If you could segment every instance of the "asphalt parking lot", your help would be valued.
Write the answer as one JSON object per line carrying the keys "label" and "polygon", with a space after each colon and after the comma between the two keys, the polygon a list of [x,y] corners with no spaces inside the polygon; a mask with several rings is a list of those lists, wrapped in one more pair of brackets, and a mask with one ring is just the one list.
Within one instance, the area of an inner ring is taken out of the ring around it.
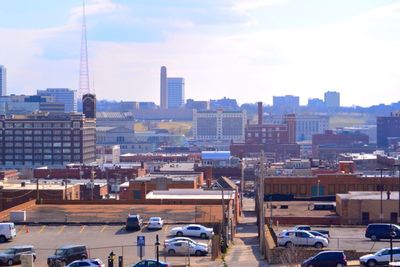
{"label": "asphalt parking lot", "polygon": [[[311,227],[316,230],[320,229],[329,230],[330,234],[330,241],[328,249],[337,250],[355,250],[359,252],[363,252],[370,253],[375,252],[381,249],[390,247],[390,243],[389,240],[383,240],[374,242],[367,238],[365,238],[365,232],[366,226],[362,227]],[[292,229],[293,226],[280,226],[279,229],[275,226],[274,229],[277,233],[277,235],[285,229]],[[393,246],[400,246],[400,240],[393,240]]]}
{"label": "asphalt parking lot", "polygon": [[[169,230],[177,225],[165,225],[162,230],[154,231],[150,231],[144,228],[140,231],[130,232],[126,232],[123,226],[98,225],[94,226],[67,226],[63,225],[57,226],[17,226],[17,237],[12,241],[0,244],[0,250],[19,245],[33,245],[37,254],[36,266],[47,266],[47,257],[53,254],[58,247],[68,244],[79,244],[86,245],[91,258],[100,258],[104,263],[112,250],[118,256],[122,255],[124,258],[124,267],[140,261],[136,244],[138,235],[145,236],[145,254],[144,258],[155,258],[155,251],[156,234],[158,234],[161,245],[159,248],[161,252],[160,255],[160,260],[165,260],[172,264],[183,264],[188,263],[188,257],[182,256],[177,256],[171,257],[162,253],[164,240],[169,238]],[[210,255],[198,257],[190,257],[191,264],[195,264],[213,266]],[[203,240],[201,242],[212,242]]]}

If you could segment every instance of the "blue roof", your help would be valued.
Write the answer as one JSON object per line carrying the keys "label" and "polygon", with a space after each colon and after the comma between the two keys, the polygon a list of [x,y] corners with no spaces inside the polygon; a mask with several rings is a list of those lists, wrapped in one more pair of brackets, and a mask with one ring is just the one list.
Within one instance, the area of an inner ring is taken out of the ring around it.
{"label": "blue roof", "polygon": [[230,151],[202,151],[201,154],[202,159],[205,160],[229,160],[231,156]]}

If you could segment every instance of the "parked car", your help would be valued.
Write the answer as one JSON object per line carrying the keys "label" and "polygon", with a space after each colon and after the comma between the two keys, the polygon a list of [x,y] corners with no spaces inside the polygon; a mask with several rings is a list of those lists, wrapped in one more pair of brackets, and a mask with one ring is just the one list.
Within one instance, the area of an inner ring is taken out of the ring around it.
{"label": "parked car", "polygon": [[311,233],[312,235],[317,236],[323,237],[329,240],[329,236],[326,234],[322,234],[322,233],[315,230],[308,230],[307,232]]}
{"label": "parked car", "polygon": [[16,237],[16,229],[14,223],[10,222],[5,222],[7,223],[0,223],[0,243],[3,243]]}
{"label": "parked car", "polygon": [[140,230],[143,225],[143,221],[140,215],[137,214],[133,215],[129,214],[131,215],[128,215],[126,223],[126,227],[125,227],[127,231],[134,230]]}
{"label": "parked car", "polygon": [[327,230],[316,229],[312,229],[309,225],[297,225],[295,226],[294,226],[292,230],[299,230],[314,231],[318,232],[322,234],[327,235],[327,237],[330,237],[329,231]]}
{"label": "parked car", "polygon": [[28,245],[26,246],[18,246],[12,247],[0,253],[0,262],[1,266],[7,265],[9,266],[13,265],[17,263],[21,263],[21,255],[26,254],[32,254],[35,261],[36,257],[36,254],[34,249],[32,245]]}
{"label": "parked car", "polygon": [[66,266],[67,267],[81,267],[85,266],[90,267],[105,267],[105,264],[99,259],[84,259],[82,260],[78,260],[71,263]]}
{"label": "parked car", "polygon": [[393,231],[396,235],[392,238],[396,239],[400,239],[400,228],[399,226],[395,224],[379,223],[373,223],[375,224],[370,224],[368,225],[366,230],[365,237],[369,238],[374,241],[377,241],[381,239],[389,239],[390,237],[390,233]]}
{"label": "parked car", "polygon": [[307,259],[301,264],[301,267],[337,267],[347,266],[347,262],[346,257],[343,251],[324,251],[319,253],[314,256]]}
{"label": "parked car", "polygon": [[204,239],[206,238],[210,238],[214,233],[212,228],[208,228],[204,226],[195,224],[191,224],[186,226],[180,227],[175,227],[170,230],[170,235],[179,236],[191,236],[200,237]]}
{"label": "parked car", "polygon": [[[389,265],[390,257],[390,248],[385,248],[380,250],[373,254],[369,254],[362,256],[359,260],[361,265],[365,266],[372,267],[380,265],[385,265],[385,266]],[[399,261],[400,259],[400,247],[393,247],[393,260],[395,261]]]}
{"label": "parked car", "polygon": [[208,248],[208,244],[204,243],[198,242],[190,238],[186,237],[173,237],[175,238],[168,239],[164,241],[164,246],[165,248],[166,244],[178,241],[186,241],[190,243],[194,243],[192,244],[203,246]]}
{"label": "parked car", "polygon": [[76,260],[87,259],[88,257],[86,246],[82,245],[66,245],[59,248],[55,251],[54,255],[48,257],[47,262],[49,267],[50,266],[56,266],[60,263],[68,264]]}
{"label": "parked car", "polygon": [[[155,260],[149,259],[145,259],[147,260],[142,260],[139,262],[135,264],[128,266],[131,267],[157,267],[157,261]],[[159,267],[170,267],[172,266],[168,263],[161,261],[159,261]]]}
{"label": "parked car", "polygon": [[147,228],[150,229],[162,229],[164,224],[164,222],[161,217],[151,217],[148,222]]}
{"label": "parked car", "polygon": [[283,232],[278,236],[278,245],[281,246],[290,247],[294,245],[299,246],[313,246],[316,248],[320,248],[328,246],[329,241],[325,238],[324,237],[316,236],[313,235],[307,231],[301,230],[287,230]]}
{"label": "parked car", "polygon": [[170,255],[174,255],[178,254],[183,255],[189,255],[187,254],[199,256],[207,255],[208,253],[208,246],[207,248],[203,246],[194,244],[187,241],[174,241],[176,242],[167,243],[165,247],[165,252],[166,252]]}

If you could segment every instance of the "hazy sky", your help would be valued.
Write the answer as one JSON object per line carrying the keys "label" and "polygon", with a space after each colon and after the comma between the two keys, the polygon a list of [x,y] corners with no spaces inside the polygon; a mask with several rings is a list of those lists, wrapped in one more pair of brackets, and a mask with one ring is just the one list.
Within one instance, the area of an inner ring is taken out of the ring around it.
{"label": "hazy sky", "polygon": [[[323,98],[323,92],[329,90],[340,91],[343,105],[367,105],[399,101],[400,75],[400,1],[378,0],[172,0],[86,0],[90,78],[100,99],[151,101],[159,102],[159,72],[162,65],[167,66],[169,76],[185,77],[186,81],[186,97],[201,100],[225,97],[237,98],[240,103],[257,101],[272,102],[272,95],[294,94],[301,96],[301,103],[306,103],[308,98]],[[69,87],[77,90],[79,79],[79,62],[82,0],[2,0],[0,11],[0,63],[8,68],[8,93],[31,94],[46,87]]]}

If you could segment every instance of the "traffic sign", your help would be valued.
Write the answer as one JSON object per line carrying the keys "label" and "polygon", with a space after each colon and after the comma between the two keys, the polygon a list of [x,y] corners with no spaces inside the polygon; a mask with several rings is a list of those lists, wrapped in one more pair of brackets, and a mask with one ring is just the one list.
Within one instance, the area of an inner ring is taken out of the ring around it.
{"label": "traffic sign", "polygon": [[145,246],[145,236],[137,236],[137,246]]}

